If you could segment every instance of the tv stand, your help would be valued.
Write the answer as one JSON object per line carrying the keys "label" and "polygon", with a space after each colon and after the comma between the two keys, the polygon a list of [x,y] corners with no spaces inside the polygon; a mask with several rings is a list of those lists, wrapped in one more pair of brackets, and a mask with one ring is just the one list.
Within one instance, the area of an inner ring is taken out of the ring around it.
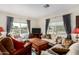
{"label": "tv stand", "polygon": [[40,38],[41,40],[41,35],[43,34],[40,33],[33,33],[29,35],[29,38]]}

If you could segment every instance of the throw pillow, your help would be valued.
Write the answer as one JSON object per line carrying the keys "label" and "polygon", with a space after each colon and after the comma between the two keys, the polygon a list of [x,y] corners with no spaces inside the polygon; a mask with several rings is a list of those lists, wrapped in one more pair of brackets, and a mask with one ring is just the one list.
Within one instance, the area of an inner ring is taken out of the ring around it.
{"label": "throw pillow", "polygon": [[62,44],[65,48],[69,48],[70,46],[71,44],[72,46],[73,42],[74,41],[67,39],[66,38]]}
{"label": "throw pillow", "polygon": [[53,48],[52,50],[60,55],[62,55],[66,54],[69,50],[70,49],[60,48]]}

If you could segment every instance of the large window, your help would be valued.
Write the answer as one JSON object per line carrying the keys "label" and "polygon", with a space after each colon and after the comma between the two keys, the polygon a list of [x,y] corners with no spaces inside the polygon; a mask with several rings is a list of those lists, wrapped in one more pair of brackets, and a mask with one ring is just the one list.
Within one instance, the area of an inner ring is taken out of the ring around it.
{"label": "large window", "polygon": [[51,19],[50,24],[49,22],[48,32],[46,33],[51,34],[61,36],[66,36],[65,28],[64,27],[63,20],[60,18],[54,18],[56,19]]}
{"label": "large window", "polygon": [[12,36],[13,34],[15,38],[24,40],[28,38],[29,31],[28,30],[27,23],[13,23],[13,25],[11,30]]}

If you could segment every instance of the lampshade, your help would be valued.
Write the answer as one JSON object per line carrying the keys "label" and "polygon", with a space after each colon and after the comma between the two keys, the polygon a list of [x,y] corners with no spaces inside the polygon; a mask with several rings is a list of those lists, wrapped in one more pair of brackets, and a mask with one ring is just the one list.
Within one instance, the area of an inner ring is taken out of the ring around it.
{"label": "lampshade", "polygon": [[79,34],[79,28],[75,28],[72,32],[72,33]]}
{"label": "lampshade", "polygon": [[1,26],[0,28],[0,32],[4,32],[4,30]]}

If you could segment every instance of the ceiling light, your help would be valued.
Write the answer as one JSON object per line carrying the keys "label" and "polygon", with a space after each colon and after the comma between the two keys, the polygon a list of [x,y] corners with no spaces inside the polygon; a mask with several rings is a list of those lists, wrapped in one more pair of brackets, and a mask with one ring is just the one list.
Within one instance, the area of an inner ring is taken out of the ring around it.
{"label": "ceiling light", "polygon": [[42,7],[47,8],[51,6],[48,4],[46,4]]}

